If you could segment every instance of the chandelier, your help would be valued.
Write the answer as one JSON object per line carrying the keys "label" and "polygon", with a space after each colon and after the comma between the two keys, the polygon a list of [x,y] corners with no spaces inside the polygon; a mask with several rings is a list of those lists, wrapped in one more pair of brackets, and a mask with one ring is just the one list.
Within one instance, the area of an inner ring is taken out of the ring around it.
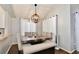
{"label": "chandelier", "polygon": [[36,8],[37,4],[34,4],[35,8],[35,12],[32,16],[31,19],[34,23],[38,23],[39,19],[39,14],[38,16]]}

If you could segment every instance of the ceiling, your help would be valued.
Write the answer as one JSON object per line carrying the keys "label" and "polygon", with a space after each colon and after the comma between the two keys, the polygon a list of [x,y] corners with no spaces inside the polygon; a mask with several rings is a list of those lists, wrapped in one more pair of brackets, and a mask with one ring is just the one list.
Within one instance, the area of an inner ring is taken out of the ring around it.
{"label": "ceiling", "polygon": [[[32,13],[33,15],[35,11],[34,7],[35,9],[34,4],[11,4],[13,5],[10,4],[8,5],[2,5],[3,8],[9,11],[9,13],[13,16],[23,18],[30,19],[32,15]],[[40,18],[41,19],[45,19],[54,15],[51,14],[53,14],[53,10],[54,11],[56,6],[57,6],[59,5],[49,4],[38,4],[37,7],[37,13],[39,14]]]}
{"label": "ceiling", "polygon": [[[13,5],[12,5],[14,12],[16,16],[16,17],[20,17],[30,19],[32,15],[33,13],[34,15],[35,10],[35,6],[32,4],[23,4],[15,5],[17,4]],[[41,20],[42,19],[43,19],[47,17],[53,10],[53,5],[48,5],[42,4],[38,4],[37,7],[37,12],[39,15]]]}

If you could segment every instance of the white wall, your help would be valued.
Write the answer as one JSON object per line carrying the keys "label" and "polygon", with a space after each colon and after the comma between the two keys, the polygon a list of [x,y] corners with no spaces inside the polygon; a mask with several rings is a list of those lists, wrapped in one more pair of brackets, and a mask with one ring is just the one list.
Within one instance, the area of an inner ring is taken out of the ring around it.
{"label": "white wall", "polygon": [[[58,43],[59,47],[65,50],[70,53],[74,50],[74,48],[72,44],[71,30],[71,26],[70,13],[70,5],[66,4],[62,4],[64,5],[61,4],[59,5],[55,5],[54,10],[53,8],[52,16],[57,15],[58,15]],[[41,24],[43,23],[41,21],[40,24],[38,27],[38,31],[41,32],[43,31],[41,30],[42,28]],[[52,26],[52,25],[51,24],[51,26]]]}
{"label": "white wall", "polygon": [[56,7],[56,11],[55,9],[54,14],[57,14],[58,16],[58,30],[59,40],[58,38],[59,42],[59,47],[60,47],[65,50],[69,52],[72,52],[72,44],[71,40],[72,42],[71,37],[71,28],[70,24],[71,26],[70,21],[70,5],[66,4],[68,5],[65,4],[63,5],[58,5],[58,7]]}
{"label": "white wall", "polygon": [[12,43],[15,44],[17,43],[17,34],[18,34],[22,33],[20,31],[20,19],[18,18],[12,18]]}
{"label": "white wall", "polygon": [[[0,42],[0,53],[4,54],[5,53],[6,53],[12,42],[11,40],[11,36],[10,36],[5,39],[1,41]],[[5,33],[7,34],[11,34],[11,18],[7,11],[5,11]]]}
{"label": "white wall", "polygon": [[5,17],[4,19],[5,15],[5,12],[2,8],[1,6],[0,8],[0,28],[4,28],[5,26]]}
{"label": "white wall", "polygon": [[[79,47],[79,45],[77,42],[78,42],[76,39],[76,34],[75,36],[76,29],[75,28],[76,16],[75,16],[77,11],[78,13],[79,11],[79,4],[73,4],[69,5],[72,7],[70,7],[71,13],[70,11],[71,21],[71,29],[72,41],[72,46],[73,44],[72,48],[76,49],[77,44]],[[77,49],[78,50],[79,52],[79,49]]]}

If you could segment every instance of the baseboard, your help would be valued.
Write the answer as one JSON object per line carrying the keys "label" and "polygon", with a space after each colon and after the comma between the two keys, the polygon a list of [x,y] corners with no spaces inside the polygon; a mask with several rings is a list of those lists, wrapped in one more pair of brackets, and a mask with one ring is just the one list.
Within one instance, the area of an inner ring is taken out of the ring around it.
{"label": "baseboard", "polygon": [[61,49],[59,47],[55,47],[56,51],[57,50]]}
{"label": "baseboard", "polygon": [[6,53],[7,55],[9,51],[12,46],[12,43],[7,50]]}
{"label": "baseboard", "polygon": [[77,50],[72,50],[72,53],[75,51]]}
{"label": "baseboard", "polygon": [[79,50],[75,50],[78,51],[79,53]]}
{"label": "baseboard", "polygon": [[7,55],[9,51],[13,44],[14,45],[18,43],[12,43],[9,47],[6,52]]}
{"label": "baseboard", "polygon": [[60,49],[64,50],[65,51],[70,54],[71,54],[76,50],[69,51],[65,49],[60,47]]}

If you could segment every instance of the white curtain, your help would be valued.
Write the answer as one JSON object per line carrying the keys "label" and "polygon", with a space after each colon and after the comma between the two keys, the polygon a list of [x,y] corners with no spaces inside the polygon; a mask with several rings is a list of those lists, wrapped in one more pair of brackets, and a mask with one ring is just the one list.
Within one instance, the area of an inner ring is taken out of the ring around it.
{"label": "white curtain", "polygon": [[56,16],[53,17],[48,19],[47,19],[43,21],[43,32],[50,32],[48,33],[52,32],[53,33],[53,37],[52,35],[54,41],[55,41],[56,31]]}
{"label": "white curtain", "polygon": [[29,21],[26,19],[21,19],[21,35],[24,36],[25,34],[23,33],[28,32],[36,32],[36,24],[31,21]]}
{"label": "white curtain", "polygon": [[36,32],[36,24],[34,22],[30,21],[30,27],[29,25],[30,29],[30,32]]}
{"label": "white curtain", "polygon": [[76,48],[79,52],[79,13],[75,13],[75,30],[76,42]]}
{"label": "white curtain", "polygon": [[56,17],[51,17],[53,18],[50,18],[46,20],[43,21],[43,32],[51,32],[55,34],[56,36]]}

